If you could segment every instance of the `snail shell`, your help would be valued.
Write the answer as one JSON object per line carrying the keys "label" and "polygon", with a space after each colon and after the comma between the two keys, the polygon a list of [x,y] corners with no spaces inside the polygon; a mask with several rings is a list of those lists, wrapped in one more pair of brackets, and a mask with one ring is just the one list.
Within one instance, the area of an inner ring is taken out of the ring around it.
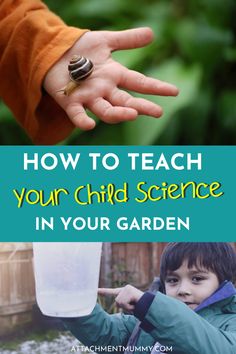
{"label": "snail shell", "polygon": [[73,56],[69,63],[68,68],[70,78],[72,81],[77,83],[78,82],[85,79],[92,73],[93,69],[93,63],[88,59],[82,56],[74,55],[76,56]]}

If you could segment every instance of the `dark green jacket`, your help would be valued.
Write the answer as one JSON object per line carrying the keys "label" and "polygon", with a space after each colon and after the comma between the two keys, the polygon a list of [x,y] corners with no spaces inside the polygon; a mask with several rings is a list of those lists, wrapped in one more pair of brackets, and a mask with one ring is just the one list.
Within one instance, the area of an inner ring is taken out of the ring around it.
{"label": "dark green jacket", "polygon": [[[163,346],[172,347],[171,353],[178,354],[236,354],[236,300],[235,289],[231,283],[228,283],[201,305],[199,307],[196,312],[187,307],[184,303],[158,292],[145,313],[140,325],[142,329],[135,345],[137,348],[141,346],[146,347],[150,346],[150,350],[141,350],[140,348],[135,351],[132,349],[132,353],[147,353],[151,351],[151,347],[158,342]],[[91,315],[83,317],[63,320],[69,330],[86,346],[102,346],[102,353],[111,353],[111,347],[105,352],[105,346],[126,346],[134,328],[138,320],[135,316],[121,314],[109,315],[97,304]]]}

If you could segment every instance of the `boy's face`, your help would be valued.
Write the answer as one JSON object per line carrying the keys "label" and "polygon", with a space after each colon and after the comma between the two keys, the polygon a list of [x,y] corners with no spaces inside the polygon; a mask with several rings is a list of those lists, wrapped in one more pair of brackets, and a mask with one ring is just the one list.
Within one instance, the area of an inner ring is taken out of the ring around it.
{"label": "boy's face", "polygon": [[192,309],[195,309],[198,305],[212,294],[219,286],[219,282],[216,274],[202,267],[198,267],[188,268],[186,260],[177,270],[172,271],[168,271],[165,281],[166,294],[179,300],[183,302]]}

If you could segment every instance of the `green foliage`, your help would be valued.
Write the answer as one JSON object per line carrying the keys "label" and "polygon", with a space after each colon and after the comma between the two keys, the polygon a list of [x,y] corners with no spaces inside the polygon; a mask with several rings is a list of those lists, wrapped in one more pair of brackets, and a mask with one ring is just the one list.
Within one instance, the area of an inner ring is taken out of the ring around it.
{"label": "green foliage", "polygon": [[[155,34],[155,41],[145,48],[134,50],[113,53],[115,59],[130,68],[175,84],[181,89],[178,98],[158,97],[149,97],[155,102],[164,107],[164,116],[160,119],[154,119],[147,117],[140,117],[137,121],[111,126],[98,122],[96,130],[89,132],[81,132],[77,131],[66,140],[64,144],[84,144],[88,145],[101,144],[127,144],[236,144],[236,47],[235,43],[236,25],[235,19],[236,7],[236,0],[175,0],[171,1],[159,0],[57,0],[48,0],[44,2],[69,25],[96,30],[119,30],[141,26],[150,26]],[[27,142],[26,138],[13,121],[12,117],[0,102],[1,144],[19,144]]]}
{"label": "green foliage", "polygon": [[154,102],[161,105],[164,110],[164,117],[160,119],[155,119],[148,117],[144,117],[133,122],[130,122],[124,125],[124,144],[143,145],[147,145],[154,144],[165,130],[169,128],[175,118],[175,113],[185,107],[193,100],[197,93],[197,90],[201,75],[201,68],[197,66],[185,67],[177,58],[167,61],[159,67],[147,72],[148,76],[157,77],[163,80],[171,81],[179,87],[180,91],[178,99],[166,97],[148,97]]}
{"label": "green foliage", "polygon": [[0,127],[1,125],[0,134],[0,144],[3,145],[29,145],[30,141],[22,129],[14,120],[12,114],[9,109],[5,106],[1,100],[0,101]]}

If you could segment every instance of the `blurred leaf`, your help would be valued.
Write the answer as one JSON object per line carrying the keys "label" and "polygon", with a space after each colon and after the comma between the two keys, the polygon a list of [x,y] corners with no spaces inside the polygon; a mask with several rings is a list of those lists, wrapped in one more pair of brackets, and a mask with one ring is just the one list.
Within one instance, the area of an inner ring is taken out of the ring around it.
{"label": "blurred leaf", "polygon": [[179,46],[181,53],[193,62],[199,61],[210,67],[213,63],[218,62],[223,55],[223,51],[232,44],[233,40],[233,34],[229,30],[216,28],[210,26],[206,23],[200,22],[194,22],[190,19],[182,20],[177,28],[176,36]]}
{"label": "blurred leaf", "polygon": [[191,104],[185,107],[181,110],[173,117],[172,121],[176,120],[179,126],[178,125],[179,132],[172,137],[177,140],[169,142],[171,144],[175,144],[194,145],[198,144],[202,145],[208,141],[209,137],[209,114],[211,111],[211,107],[212,93],[207,89],[201,88],[196,94]]}
{"label": "blurred leaf", "polygon": [[225,1],[219,0],[199,0],[197,1],[195,0],[193,1],[199,5],[198,12],[201,14],[206,16],[212,25],[224,26],[225,25],[229,22],[231,17],[233,13],[235,13],[236,8],[235,7],[235,0],[223,0]]}
{"label": "blurred leaf", "polygon": [[233,48],[232,46],[231,48],[227,48],[224,54],[225,54],[225,59],[230,62],[236,62],[236,47]]}
{"label": "blurred leaf", "polygon": [[4,122],[9,121],[13,119],[13,116],[11,112],[5,104],[1,101],[0,102],[0,122]]}
{"label": "blurred leaf", "polygon": [[218,120],[227,130],[231,130],[235,132],[236,132],[236,91],[225,91],[221,96],[218,102],[218,110],[217,108],[218,116]]}
{"label": "blurred leaf", "polygon": [[175,112],[190,104],[196,95],[201,77],[201,68],[197,66],[186,67],[182,62],[175,58],[158,67],[147,73],[149,76],[156,77],[159,79],[170,82],[177,85],[180,90],[180,95],[176,98],[171,97],[149,96],[146,97],[156,103],[161,105],[164,109],[164,116],[160,119],[156,119],[148,117],[142,117],[134,122],[129,122],[124,124],[125,137],[124,144],[139,145],[145,145],[152,144],[168,126],[170,123],[171,118]]}
{"label": "blurred leaf", "polygon": [[82,132],[82,134],[75,134],[67,141],[69,145],[122,145],[124,141],[123,134],[123,128],[122,124],[110,125],[100,122],[98,126],[93,130],[88,132]]}
{"label": "blurred leaf", "polygon": [[109,16],[110,17],[117,14],[117,12],[121,11],[123,7],[123,2],[121,1],[101,0],[97,1],[98,0],[91,0],[89,1],[81,2],[77,2],[77,10],[81,15],[81,13],[86,17],[90,16],[95,17],[105,17]]}
{"label": "blurred leaf", "polygon": [[30,140],[26,135],[23,130],[17,123],[13,118],[13,116],[11,112],[5,104],[1,101],[0,102],[0,144],[3,145],[11,145],[24,144],[26,145],[31,144]]}
{"label": "blurred leaf", "polygon": [[0,138],[0,144],[3,145],[31,145],[32,143],[21,128],[13,121],[15,120],[10,120],[12,121],[7,121],[3,124],[1,121]]}
{"label": "blurred leaf", "polygon": [[113,52],[112,55],[113,59],[117,61],[123,65],[129,68],[135,68],[140,65],[139,64],[144,62],[145,58],[147,55],[147,49],[146,51],[142,48],[137,48],[139,49],[135,49],[122,51]]}

